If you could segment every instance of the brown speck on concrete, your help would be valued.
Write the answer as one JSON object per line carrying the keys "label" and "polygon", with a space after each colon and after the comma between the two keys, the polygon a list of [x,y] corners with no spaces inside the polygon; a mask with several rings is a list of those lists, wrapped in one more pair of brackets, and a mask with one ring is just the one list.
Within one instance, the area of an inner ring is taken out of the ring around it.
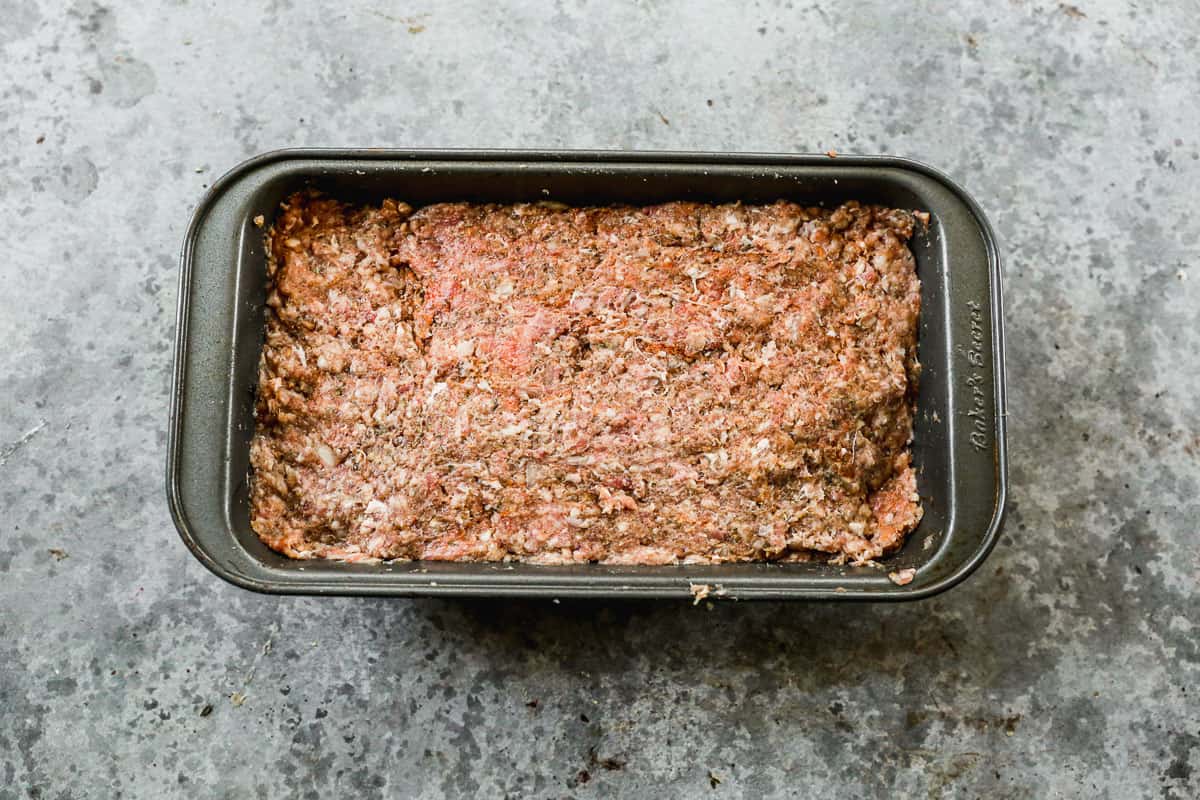
{"label": "brown speck on concrete", "polygon": [[708,772],[708,780],[711,788],[715,790],[722,782],[722,780],[711,768]]}
{"label": "brown speck on concrete", "polygon": [[834,158],[838,157],[837,151],[833,149],[826,150],[826,155],[830,158]]}
{"label": "brown speck on concrete", "polygon": [[48,548],[49,554],[57,561],[61,561],[69,556],[66,550],[58,547]]}
{"label": "brown speck on concrete", "polygon": [[598,757],[597,750],[594,746],[589,749],[588,753],[589,763],[594,766],[598,766],[608,771],[617,771],[623,769],[628,762],[624,758],[616,757]]}
{"label": "brown speck on concrete", "polygon": [[409,34],[418,34],[426,30],[426,26],[420,22],[421,19],[430,16],[427,14],[419,14],[411,16],[397,16],[385,13],[375,9],[367,9],[369,13],[392,22],[405,25]]}
{"label": "brown speck on concrete", "polygon": [[211,715],[214,709],[211,704],[207,704],[199,711],[199,716],[203,718]]}
{"label": "brown speck on concrete", "polygon": [[1059,7],[1066,15],[1076,19],[1084,19],[1088,17],[1080,8],[1074,5],[1065,3],[1059,3]]}

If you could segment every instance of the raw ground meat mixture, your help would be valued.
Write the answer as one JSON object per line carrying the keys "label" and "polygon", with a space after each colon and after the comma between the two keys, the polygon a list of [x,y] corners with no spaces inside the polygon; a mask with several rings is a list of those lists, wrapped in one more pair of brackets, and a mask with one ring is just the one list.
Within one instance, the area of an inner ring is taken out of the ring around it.
{"label": "raw ground meat mixture", "polygon": [[921,214],[851,203],[831,210],[779,202],[762,206],[674,202],[644,208],[442,203],[414,210],[398,201],[360,208],[307,192],[289,198],[268,234],[270,285],[252,459],[252,527],[269,546],[294,558],[514,560],[543,563],[663,564],[825,558],[863,563],[897,549],[922,516],[909,449],[916,389],[919,283],[908,241]]}

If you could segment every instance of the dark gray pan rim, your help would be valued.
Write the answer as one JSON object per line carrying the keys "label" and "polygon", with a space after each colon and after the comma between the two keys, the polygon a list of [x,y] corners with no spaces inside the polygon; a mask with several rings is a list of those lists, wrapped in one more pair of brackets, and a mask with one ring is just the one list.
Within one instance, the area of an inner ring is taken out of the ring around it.
{"label": "dark gray pan rim", "polygon": [[[878,601],[918,600],[938,594],[960,583],[979,567],[996,545],[1003,522],[1007,496],[1006,387],[1004,363],[1003,306],[1000,257],[994,234],[982,210],[969,194],[940,171],[920,162],[892,156],[840,156],[749,153],[485,150],[291,149],[268,152],[237,165],[214,183],[194,210],[182,248],[166,464],[166,489],[171,515],[181,538],[192,554],[214,574],[240,587],[263,593],[382,596],[504,596],[610,598],[691,598],[691,583],[727,584],[730,598]],[[362,573],[346,572],[320,579],[285,581],[225,568],[201,543],[185,509],[180,486],[180,439],[183,422],[183,390],[187,379],[186,356],[191,307],[190,291],[195,241],[209,211],[227,189],[250,172],[284,160],[310,161],[475,162],[500,165],[568,163],[591,167],[608,164],[717,166],[764,167],[872,168],[900,170],[929,178],[951,193],[973,216],[987,253],[990,312],[991,400],[994,410],[992,452],[995,482],[992,514],[976,550],[951,573],[931,583],[911,588],[878,584],[861,589],[862,578],[754,576],[722,581],[720,566],[697,571],[681,567],[656,568],[681,571],[676,575],[539,575],[526,565],[519,576],[503,565],[479,565],[478,575],[444,574],[432,563],[428,574],[394,583],[356,581]]]}

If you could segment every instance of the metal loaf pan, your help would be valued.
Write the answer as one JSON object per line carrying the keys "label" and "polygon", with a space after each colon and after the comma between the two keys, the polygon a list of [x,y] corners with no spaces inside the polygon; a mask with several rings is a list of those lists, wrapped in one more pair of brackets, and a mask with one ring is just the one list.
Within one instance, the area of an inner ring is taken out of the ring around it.
{"label": "metal loaf pan", "polygon": [[[562,597],[691,597],[691,585],[709,584],[714,598],[893,600],[927,597],[960,582],[985,559],[999,535],[1006,494],[1005,415],[1000,265],[994,236],[978,205],[944,175],[919,163],[892,157],[599,152],[341,150],[294,150],[269,153],[243,163],[216,182],[195,211],[182,250],[166,489],[177,530],[194,555],[217,575],[244,588],[273,593],[381,595],[488,595]],[[265,262],[263,231],[252,222],[258,214],[272,220],[283,197],[310,185],[344,200],[369,202],[391,196],[416,205],[449,200],[514,202],[551,199],[572,204],[653,203],[674,200],[769,202],[782,198],[826,207],[849,199],[928,211],[932,223],[911,242],[923,288],[918,354],[923,365],[913,445],[925,515],[901,551],[888,559],[884,569],[811,563],[625,567],[426,562],[367,564],[290,560],[266,548],[250,529],[248,510],[248,449],[253,430],[257,364],[264,336]],[[916,579],[903,587],[890,582],[887,571],[916,567]]]}

